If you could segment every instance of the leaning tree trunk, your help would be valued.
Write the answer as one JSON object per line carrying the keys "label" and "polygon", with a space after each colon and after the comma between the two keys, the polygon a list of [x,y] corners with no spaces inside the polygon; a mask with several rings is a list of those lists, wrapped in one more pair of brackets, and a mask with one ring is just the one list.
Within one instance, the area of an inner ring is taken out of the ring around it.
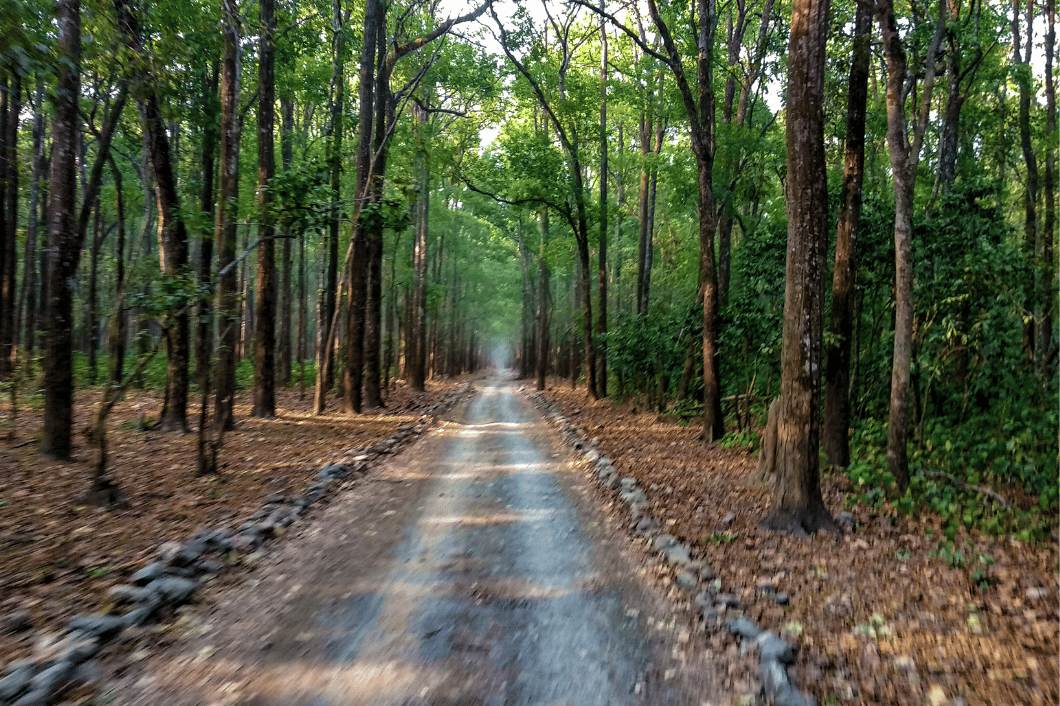
{"label": "leaning tree trunk", "polygon": [[254,348],[255,366],[254,394],[252,416],[266,418],[275,416],[275,334],[276,312],[276,276],[273,201],[270,185],[275,173],[274,141],[275,83],[274,76],[275,34],[274,0],[260,0],[259,9],[262,26],[259,48],[258,159],[258,193],[259,243],[258,250]]}
{"label": "leaning tree trunk", "polygon": [[788,222],[780,402],[777,418],[776,463],[772,505],[763,524],[772,529],[801,533],[834,528],[834,523],[822,500],[819,483],[819,425],[818,410],[821,370],[822,313],[828,203],[824,141],[824,71],[828,24],[828,0],[794,0],[788,52],[788,85],[786,119],[787,159],[786,197]]}
{"label": "leaning tree trunk", "polygon": [[51,249],[48,265],[47,310],[43,377],[45,392],[41,452],[52,457],[66,459],[70,457],[72,442],[71,434],[73,417],[72,316],[73,285],[81,250],[78,240],[75,213],[78,112],[77,98],[80,94],[80,64],[81,52],[79,0],[57,0],[57,21],[59,32],[59,57],[54,106],[49,194],[49,241]]}
{"label": "leaning tree trunk", "polygon": [[856,8],[853,56],[848,83],[848,97],[844,159],[843,199],[837,230],[833,276],[830,340],[826,347],[825,398],[823,433],[824,452],[828,463],[845,468],[849,464],[850,378],[851,343],[856,271],[856,239],[860,219],[864,165],[864,150],[869,61],[869,44],[872,25],[872,10],[869,0],[859,0]]}

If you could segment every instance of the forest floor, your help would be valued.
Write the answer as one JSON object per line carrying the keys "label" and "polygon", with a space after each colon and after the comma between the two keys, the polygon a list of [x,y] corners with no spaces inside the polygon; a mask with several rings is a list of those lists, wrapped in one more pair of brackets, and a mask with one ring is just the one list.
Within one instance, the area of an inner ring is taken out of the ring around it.
{"label": "forest floor", "polygon": [[[940,549],[943,535],[939,520],[928,512],[916,517],[855,505],[848,480],[830,473],[822,479],[825,501],[834,514],[848,509],[855,517],[855,532],[804,539],[767,532],[758,526],[770,502],[767,487],[754,479],[758,457],[749,451],[717,444],[705,450],[695,428],[625,404],[587,400],[584,392],[557,380],[546,394],[587,437],[594,438],[623,475],[632,475],[646,492],[654,514],[673,536],[690,543],[713,566],[725,586],[739,592],[746,614],[762,626],[796,640],[802,648],[792,676],[797,684],[815,694],[820,704],[977,705],[985,706],[1055,704],[1059,702],[1057,548],[1054,542],[1031,544],[974,533],[957,536],[953,549]],[[789,594],[787,606],[776,601],[776,592]]]}
{"label": "forest floor", "polygon": [[[236,400],[237,429],[225,435],[219,475],[211,477],[195,476],[196,435],[140,430],[140,417],[156,418],[162,401],[154,392],[133,391],[115,408],[108,425],[111,474],[128,500],[128,507],[111,511],[79,504],[88,487],[95,451],[80,432],[93,419],[100,394],[95,390],[78,392],[75,413],[75,460],[67,463],[51,461],[38,454],[36,441],[41,425],[40,408],[22,403],[14,440],[0,441],[0,588],[0,665],[29,652],[33,636],[58,625],[75,613],[97,607],[106,589],[143,564],[164,540],[181,540],[198,529],[234,521],[257,509],[269,493],[301,490],[322,466],[349,450],[367,446],[392,434],[400,424],[415,421],[423,409],[463,382],[456,380],[432,382],[428,393],[416,393],[400,385],[390,393],[387,408],[356,416],[341,414],[334,403],[322,417],[311,414],[312,391],[302,400],[296,390],[278,390],[276,419],[250,419],[250,393],[241,391]],[[6,422],[7,408],[1,408],[0,417]]]}

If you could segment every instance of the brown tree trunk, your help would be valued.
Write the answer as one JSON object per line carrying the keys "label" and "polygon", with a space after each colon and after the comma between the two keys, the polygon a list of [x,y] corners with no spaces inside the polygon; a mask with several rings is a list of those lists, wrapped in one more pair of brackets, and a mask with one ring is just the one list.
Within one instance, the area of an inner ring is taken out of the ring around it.
{"label": "brown tree trunk", "polygon": [[258,163],[258,195],[259,241],[258,252],[255,317],[255,368],[253,417],[275,417],[275,346],[276,295],[275,233],[271,182],[275,173],[274,143],[275,83],[274,76],[275,34],[274,0],[260,0],[259,7],[261,31],[259,46]]}
{"label": "brown tree trunk", "polygon": [[882,36],[883,51],[887,66],[887,136],[895,198],[894,240],[895,256],[895,317],[888,427],[887,464],[901,489],[908,485],[908,438],[909,396],[913,330],[912,253],[911,248],[914,188],[917,163],[930,109],[937,55],[945,22],[945,0],[940,0],[935,33],[927,52],[925,76],[921,93],[919,118],[912,131],[912,141],[908,142],[905,111],[907,64],[905,51],[899,34],[892,0],[879,0],[876,10]]}
{"label": "brown tree trunk", "polygon": [[[318,396],[314,403],[318,413],[323,411],[324,401],[324,391],[332,389],[334,381],[334,356],[333,345],[334,335],[331,328],[336,319],[338,280],[338,263],[341,211],[342,142],[344,133],[345,89],[345,41],[344,18],[340,0],[332,0],[332,29],[333,45],[330,113],[329,122],[330,138],[328,147],[329,177],[331,199],[329,213],[325,276],[322,284],[318,323],[317,370],[324,375],[316,387]],[[358,208],[355,202],[354,211]]]}
{"label": "brown tree trunk", "polygon": [[550,276],[546,255],[546,248],[549,232],[549,213],[547,207],[542,207],[539,212],[539,227],[540,239],[538,255],[538,291],[536,321],[536,339],[538,348],[536,358],[536,388],[541,391],[545,390],[550,348],[549,335]]}
{"label": "brown tree trunk", "polygon": [[[293,263],[293,243],[294,235],[288,221],[282,242],[280,292],[279,335],[276,347],[276,376],[282,386],[289,384],[291,376],[292,332],[293,309],[292,305],[291,274]],[[294,105],[293,100],[289,94],[281,98],[281,165],[285,172],[291,169],[293,162],[293,139]]]}
{"label": "brown tree trunk", "polygon": [[772,505],[764,521],[766,527],[786,532],[805,533],[834,528],[834,523],[822,500],[819,483],[819,426],[818,407],[821,371],[822,311],[828,204],[824,142],[824,72],[828,25],[828,0],[794,0],[788,52],[788,83],[786,115],[787,177],[785,181],[788,225],[780,401],[777,419],[776,463]]}
{"label": "brown tree trunk", "polygon": [[47,333],[44,349],[44,383],[45,393],[41,450],[46,455],[62,459],[69,459],[72,445],[73,395],[72,345],[72,289],[81,249],[75,216],[78,104],[77,99],[80,94],[80,64],[81,52],[79,0],[57,0],[57,22],[59,35],[56,90],[54,100],[53,144],[49,188],[49,241],[51,250],[48,265]]}
{"label": "brown tree trunk", "polygon": [[[599,338],[597,346],[597,392],[600,397],[607,397],[607,354],[606,337],[608,329],[608,277],[607,264],[608,210],[607,195],[608,179],[607,116],[608,47],[606,25],[602,15],[599,22],[601,47],[600,70],[600,122],[599,155],[600,153],[598,236],[598,317],[596,333]],[[600,9],[604,10],[605,0],[600,0]]]}
{"label": "brown tree trunk", "polygon": [[[155,180],[161,247],[161,267],[164,278],[175,282],[183,275],[188,263],[188,242],[186,228],[180,214],[180,204],[169,140],[160,101],[156,91],[157,82],[145,67],[134,78],[137,84],[135,92],[139,105],[147,145]],[[171,306],[169,314],[172,318],[166,335],[167,363],[166,402],[159,424],[162,431],[187,431],[188,368],[189,346],[189,316],[187,307],[178,301]],[[119,27],[129,48],[135,55],[146,56],[146,50],[138,21],[128,5],[128,0],[114,0]]]}
{"label": "brown tree trunk", "polygon": [[[362,219],[362,211],[369,194],[368,184],[372,158],[372,145],[375,96],[375,75],[379,18],[384,12],[381,0],[366,0],[362,46],[358,83],[358,146],[356,156],[355,199],[353,210],[352,255],[346,274],[349,284],[349,299],[345,364],[343,379],[344,407],[348,412],[360,412],[362,408],[365,314],[368,278],[368,252],[365,229]],[[318,404],[322,396],[318,385]]]}
{"label": "brown tree trunk", "polygon": [[414,390],[421,391],[425,390],[426,374],[426,310],[429,216],[430,177],[426,142],[427,138],[428,118],[426,110],[417,107],[415,111],[417,135],[416,161],[417,189],[415,233],[413,248],[413,275],[412,316],[409,322],[409,344],[407,352],[410,383]]}
{"label": "brown tree trunk", "polygon": [[218,345],[213,374],[214,402],[214,423],[218,430],[234,429],[233,403],[235,392],[235,368],[240,329],[240,291],[236,264],[238,191],[239,185],[239,104],[241,65],[240,47],[241,43],[239,17],[231,0],[222,0],[223,54],[221,68],[220,105],[221,110],[219,184],[214,231],[214,238],[218,270],[215,306],[217,311]]}
{"label": "brown tree trunk", "polygon": [[[1035,263],[1037,244],[1037,200],[1039,175],[1036,157],[1033,149],[1030,120],[1031,94],[1031,80],[1030,62],[1033,46],[1033,13],[1034,0],[1026,0],[1026,33],[1025,52],[1021,53],[1020,16],[1020,0],[1013,0],[1012,13],[1013,60],[1016,65],[1022,64],[1025,69],[1017,78],[1019,90],[1019,108],[1018,119],[1021,151],[1024,159],[1026,174],[1024,185],[1024,248],[1028,262]],[[1032,266],[1030,270],[1030,280],[1025,287],[1025,319],[1023,337],[1024,350],[1033,360],[1035,349],[1035,280],[1036,268]]]}
{"label": "brown tree trunk", "polygon": [[47,161],[45,149],[44,92],[43,81],[38,81],[33,102],[34,108],[33,131],[33,163],[27,213],[27,232],[24,254],[23,279],[20,300],[19,328],[22,332],[21,339],[25,347],[27,360],[32,360],[37,337],[38,290],[39,284],[37,268],[39,252],[48,249],[38,247],[40,225],[43,221],[40,214],[42,181],[44,181]]}
{"label": "brown tree trunk", "polygon": [[87,346],[87,385],[96,386],[98,375],[98,267],[101,250],[107,233],[102,227],[102,213],[98,196],[95,201],[93,235],[90,250],[89,276],[84,329]]}
{"label": "brown tree trunk", "polygon": [[1044,231],[1042,235],[1042,262],[1043,276],[1042,297],[1042,319],[1039,336],[1040,361],[1043,371],[1050,370],[1053,345],[1052,339],[1056,304],[1056,274],[1054,258],[1054,239],[1056,231],[1056,142],[1054,138],[1057,134],[1055,78],[1053,72],[1056,43],[1055,20],[1055,0],[1046,0],[1047,28],[1045,51],[1046,134],[1053,137],[1047,142],[1045,161],[1045,173],[1044,178],[1045,200]]}
{"label": "brown tree trunk", "polygon": [[6,170],[5,187],[0,199],[0,208],[6,212],[3,225],[6,231],[2,244],[3,254],[0,260],[0,378],[8,375],[13,369],[17,331],[15,326],[17,295],[16,277],[17,273],[17,252],[19,179],[18,158],[18,142],[22,102],[22,75],[19,67],[13,65],[6,98],[7,104],[3,160]]}
{"label": "brown tree trunk", "polygon": [[861,211],[870,37],[872,26],[872,9],[869,0],[859,0],[856,7],[853,54],[848,83],[848,96],[844,158],[843,197],[837,229],[833,275],[830,341],[826,347],[825,392],[823,442],[826,461],[832,465],[845,467],[849,464],[850,380],[851,341],[856,273],[856,243]]}
{"label": "brown tree trunk", "polygon": [[126,346],[128,318],[124,301],[125,289],[125,251],[126,229],[124,199],[121,173],[114,161],[110,160],[115,192],[116,227],[115,278],[114,310],[111,320],[108,335],[108,345],[109,367],[108,378],[111,385],[116,386],[122,383],[124,376],[124,362]]}
{"label": "brown tree trunk", "polygon": [[[217,146],[217,98],[219,65],[215,59],[203,77],[201,156],[200,160],[201,172],[200,209],[203,216],[203,223],[209,223],[214,211],[215,199],[214,177],[215,153]],[[201,391],[209,386],[210,361],[213,342],[211,302],[208,294],[201,294],[197,303],[196,358],[196,378]],[[199,240],[199,256],[198,271],[200,291],[206,292],[212,289],[213,235],[205,226]]]}

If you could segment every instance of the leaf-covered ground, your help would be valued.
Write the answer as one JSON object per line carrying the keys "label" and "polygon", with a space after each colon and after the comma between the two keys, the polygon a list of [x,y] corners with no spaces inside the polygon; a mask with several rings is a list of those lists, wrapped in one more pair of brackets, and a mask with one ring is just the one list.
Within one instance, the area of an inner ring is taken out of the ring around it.
{"label": "leaf-covered ground", "polygon": [[[128,498],[128,508],[109,511],[78,504],[88,487],[94,450],[78,432],[73,463],[53,462],[38,455],[34,441],[40,429],[39,410],[22,408],[14,441],[0,440],[0,586],[0,622],[27,609],[32,617],[32,629],[14,631],[0,623],[0,665],[26,653],[37,630],[57,626],[74,612],[98,607],[104,591],[147,560],[162,541],[183,540],[199,528],[235,523],[254,511],[270,492],[302,489],[322,466],[347,450],[366,446],[391,434],[400,424],[416,419],[424,408],[458,383],[432,383],[428,394],[417,394],[401,386],[391,393],[387,408],[354,417],[332,410],[320,417],[311,415],[311,393],[302,401],[293,389],[278,392],[278,417],[268,420],[250,418],[250,395],[242,392],[236,400],[237,429],[226,434],[219,476],[195,477],[195,435],[139,430],[140,416],[157,417],[161,400],[149,393],[132,393],[113,413],[108,428],[112,475]],[[94,416],[99,393],[87,392],[79,394],[74,428],[81,431]]]}
{"label": "leaf-covered ground", "polygon": [[[769,503],[768,489],[753,479],[757,458],[746,450],[702,445],[696,429],[607,401],[588,402],[583,391],[557,384],[547,393],[614,461],[624,475],[632,475],[647,492],[655,514],[675,537],[689,542],[713,565],[727,590],[738,591],[748,615],[761,625],[795,638],[802,648],[793,676],[799,684],[816,695],[821,704],[980,705],[984,706],[1054,704],[1060,700],[1058,660],[1059,640],[1056,543],[1026,544],[1009,539],[977,535],[959,535],[951,547],[940,541],[942,530],[935,516],[908,517],[892,511],[850,507],[846,480],[829,474],[823,480],[825,501],[835,514],[848,508],[856,518],[856,532],[802,539],[767,532],[757,527]],[[765,584],[790,595],[790,604],[781,606]]]}

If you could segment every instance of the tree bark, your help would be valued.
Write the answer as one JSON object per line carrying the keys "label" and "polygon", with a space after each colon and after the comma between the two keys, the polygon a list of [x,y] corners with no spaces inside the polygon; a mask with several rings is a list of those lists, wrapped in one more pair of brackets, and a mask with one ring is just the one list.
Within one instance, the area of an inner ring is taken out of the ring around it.
{"label": "tree bark", "polygon": [[1057,132],[1055,78],[1053,72],[1056,43],[1055,20],[1055,0],[1046,0],[1047,26],[1045,51],[1046,134],[1052,137],[1046,144],[1044,185],[1045,200],[1044,231],[1042,235],[1042,262],[1043,276],[1042,297],[1042,320],[1039,337],[1040,362],[1043,372],[1048,372],[1051,367],[1050,359],[1053,346],[1052,340],[1056,302],[1056,275],[1054,257],[1054,239],[1056,231],[1056,138]]}
{"label": "tree bark", "polygon": [[825,396],[823,431],[824,452],[828,464],[845,468],[849,464],[850,380],[851,341],[856,274],[856,246],[862,201],[866,113],[872,20],[872,9],[869,0],[858,0],[855,18],[853,56],[849,75],[844,156],[843,199],[837,227],[833,275],[830,341],[826,347]]}
{"label": "tree bark", "polygon": [[115,276],[114,312],[111,318],[108,335],[108,345],[109,367],[108,378],[111,385],[116,386],[123,382],[128,319],[124,300],[125,292],[125,266],[126,226],[122,176],[115,162],[111,158],[110,163],[115,192],[116,229]]}
{"label": "tree bark", "polygon": [[763,524],[775,530],[802,533],[834,528],[834,523],[822,500],[819,483],[819,430],[818,403],[820,394],[823,285],[828,205],[824,143],[824,72],[828,25],[828,0],[794,0],[788,51],[788,78],[786,112],[787,177],[785,182],[788,223],[780,402],[777,419],[776,468],[772,504]]}
{"label": "tree bark", "polygon": [[49,456],[62,459],[70,458],[72,443],[71,433],[73,416],[72,323],[73,283],[81,250],[74,211],[76,192],[76,169],[81,46],[80,0],[57,0],[57,20],[59,35],[56,91],[54,99],[53,143],[49,192],[49,228],[50,254],[48,268],[47,332],[44,355],[44,383],[45,393],[41,452]]}
{"label": "tree bark", "polygon": [[[214,212],[215,200],[215,154],[217,147],[217,121],[218,115],[217,100],[219,64],[214,60],[203,78],[201,152],[200,161],[201,173],[200,207],[203,217],[203,223],[209,223]],[[199,238],[199,252],[198,275],[201,294],[197,303],[196,358],[196,375],[200,390],[206,389],[209,385],[211,351],[213,347],[212,317],[210,296],[204,293],[213,289],[212,277],[213,255],[213,234],[205,227]]]}
{"label": "tree bark", "polygon": [[[154,77],[146,67],[135,75],[136,91],[147,145],[155,180],[161,251],[161,267],[164,278],[176,284],[188,266],[188,243],[186,227],[180,215],[180,203],[169,140]],[[166,336],[167,363],[166,402],[159,424],[161,431],[187,431],[189,316],[187,308],[178,300],[171,306],[169,314],[172,318]],[[114,0],[119,27],[129,48],[135,55],[144,56],[146,52],[138,18],[132,13],[127,0]]]}
{"label": "tree bark", "polygon": [[[284,240],[282,240],[280,293],[279,335],[276,350],[277,378],[281,385],[289,384],[291,376],[292,332],[293,310],[292,304],[291,273],[293,262],[293,242],[294,236],[289,220],[285,224]],[[281,168],[286,172],[291,169],[293,162],[293,139],[294,105],[292,97],[288,94],[281,97]]]}
{"label": "tree bark", "polygon": [[255,371],[253,417],[275,417],[275,358],[276,288],[275,233],[271,182],[275,174],[274,141],[275,88],[274,70],[275,50],[275,31],[274,0],[260,0],[259,7],[261,30],[259,41],[258,170],[258,206],[259,230],[255,317]]}
{"label": "tree bark", "polygon": [[[1021,53],[1020,16],[1020,0],[1012,0],[1012,41],[1013,61],[1017,66],[1022,65],[1023,69],[1017,76],[1019,95],[1019,104],[1018,120],[1021,150],[1026,170],[1024,186],[1024,248],[1028,263],[1036,262],[1037,236],[1037,206],[1039,173],[1036,156],[1033,149],[1030,120],[1032,74],[1030,64],[1033,47],[1033,10],[1034,0],[1026,0],[1026,32],[1025,51]],[[1030,270],[1030,280],[1025,286],[1025,320],[1023,332],[1024,351],[1033,359],[1035,350],[1035,312],[1036,268],[1032,266]]]}
{"label": "tree bark", "polygon": [[409,324],[409,346],[406,352],[410,373],[410,385],[414,390],[421,391],[425,390],[426,374],[426,307],[429,230],[430,169],[427,145],[428,115],[425,109],[414,108],[416,124],[416,143],[415,166],[417,181],[417,194],[415,208],[415,237],[413,245],[413,274],[412,315]]}
{"label": "tree bark", "polygon": [[22,102],[22,75],[20,67],[12,66],[11,77],[6,97],[7,107],[6,132],[3,157],[7,172],[0,207],[7,212],[3,224],[6,231],[2,246],[3,254],[0,260],[0,378],[10,374],[14,367],[14,353],[16,349],[17,330],[15,326],[17,295],[17,249],[19,189],[18,142]]}
{"label": "tree bark", "polygon": [[43,81],[38,81],[35,91],[33,129],[33,163],[27,214],[27,232],[24,256],[23,277],[19,320],[23,344],[26,350],[26,360],[32,360],[37,338],[38,288],[38,276],[37,267],[39,252],[48,249],[38,247],[40,225],[43,220],[40,213],[41,197],[41,187],[44,180],[47,166],[47,158],[45,150],[44,91]]}
{"label": "tree bark", "polygon": [[235,378],[236,358],[240,329],[240,291],[235,263],[237,240],[237,215],[239,180],[239,103],[241,69],[239,16],[234,0],[221,0],[223,22],[223,54],[221,68],[220,104],[221,111],[220,140],[219,188],[214,229],[215,248],[219,273],[216,292],[216,303],[218,334],[218,346],[214,369],[214,423],[220,431],[234,428],[233,402],[235,393]]}
{"label": "tree bark", "polygon": [[536,358],[536,388],[540,391],[545,390],[550,348],[549,335],[550,279],[549,269],[546,257],[546,249],[549,232],[549,213],[547,207],[542,207],[539,212],[539,229],[540,237],[538,257],[538,291],[536,321],[537,330],[536,339],[538,348]]}
{"label": "tree bark", "polygon": [[[368,181],[372,158],[376,60],[379,17],[385,13],[380,0],[366,0],[362,49],[360,58],[358,98],[359,119],[358,124],[358,144],[356,156],[355,199],[352,215],[353,225],[351,238],[352,256],[345,275],[349,284],[349,301],[345,352],[346,356],[343,381],[345,411],[359,413],[362,408],[362,395],[364,352],[365,304],[367,292],[368,252],[362,214],[365,201],[369,196]],[[318,383],[318,407],[322,396]]]}
{"label": "tree bark", "polygon": [[895,198],[894,240],[895,256],[895,317],[888,426],[887,465],[901,489],[908,485],[908,437],[909,395],[913,328],[912,255],[911,246],[916,168],[930,109],[937,55],[945,22],[945,0],[940,0],[935,33],[927,52],[925,75],[920,98],[920,115],[912,130],[912,142],[908,141],[905,111],[907,67],[906,53],[899,34],[892,0],[879,0],[876,10],[882,36],[883,50],[887,66],[886,106],[887,110],[887,136]]}
{"label": "tree bark", "polygon": [[[608,329],[608,276],[607,265],[608,209],[607,197],[608,177],[607,119],[608,42],[605,21],[601,15],[599,23],[601,48],[600,69],[600,126],[599,149],[600,157],[598,235],[598,318],[596,332],[599,338],[597,346],[597,392],[600,397],[607,397],[607,354],[606,337]],[[605,0],[600,0],[600,9],[604,8]]]}

